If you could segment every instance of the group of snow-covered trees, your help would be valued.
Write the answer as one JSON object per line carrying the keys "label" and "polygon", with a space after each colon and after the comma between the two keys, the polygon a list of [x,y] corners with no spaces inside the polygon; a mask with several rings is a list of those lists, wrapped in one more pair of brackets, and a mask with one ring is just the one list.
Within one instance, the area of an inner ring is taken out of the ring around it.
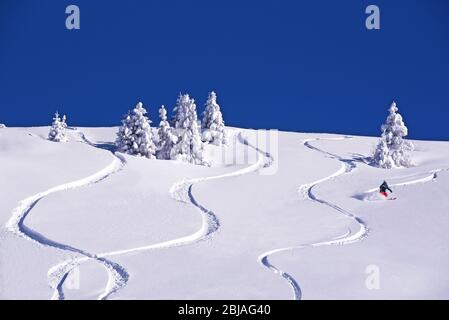
{"label": "group of snow-covered trees", "polygon": [[160,107],[159,111],[160,123],[155,134],[151,127],[151,122],[147,116],[147,112],[142,103],[138,103],[135,108],[128,112],[122,121],[122,125],[117,134],[116,144],[117,150],[124,153],[152,158],[172,160],[179,160],[195,164],[206,164],[203,152],[205,143],[219,145],[226,144],[226,133],[223,119],[215,92],[211,92],[207,100],[201,124],[198,119],[195,101],[187,94],[180,94],[177,100],[173,117],[170,123],[167,118],[167,112],[164,106]]}
{"label": "group of snow-covered trees", "polygon": [[[225,126],[216,93],[212,91],[209,94],[201,122],[198,119],[195,101],[187,94],[180,94],[173,110],[174,114],[170,122],[167,117],[167,111],[163,104],[159,110],[160,124],[155,132],[151,126],[152,121],[147,117],[147,112],[142,103],[140,102],[124,116],[121,126],[117,134],[116,144],[117,150],[124,153],[146,157],[152,159],[180,160],[194,164],[206,164],[203,153],[205,143],[220,145],[227,143]],[[404,123],[402,116],[398,112],[397,104],[393,102],[389,109],[389,114],[385,122],[381,127],[381,137],[371,158],[371,164],[381,168],[408,167],[412,165],[410,153],[414,148],[413,143],[404,139],[408,134],[408,130]],[[57,142],[67,141],[66,131],[67,127],[65,114],[62,118],[56,111],[47,139]],[[0,123],[0,128],[4,127]]]}
{"label": "group of snow-covered trees", "polygon": [[389,169],[395,167],[408,167],[412,165],[410,153],[415,148],[411,142],[404,139],[408,134],[408,130],[404,123],[402,117],[398,112],[397,104],[394,101],[389,108],[389,114],[386,121],[381,128],[382,133],[371,160],[372,164],[378,167]]}

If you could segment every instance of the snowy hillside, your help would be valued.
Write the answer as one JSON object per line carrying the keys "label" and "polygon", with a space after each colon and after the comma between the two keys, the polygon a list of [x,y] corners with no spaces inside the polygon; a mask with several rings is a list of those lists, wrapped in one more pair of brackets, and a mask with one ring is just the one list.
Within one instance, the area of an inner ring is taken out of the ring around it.
{"label": "snowy hillside", "polygon": [[[277,148],[269,150],[257,143],[255,131],[227,127],[228,146],[207,145],[205,152],[211,167],[166,160],[149,159],[114,152],[113,146],[118,128],[74,128],[67,130],[68,143],[48,141],[49,127],[0,129],[0,298],[5,299],[374,299],[449,299],[449,196],[449,142],[414,141],[413,159],[415,166],[405,169],[380,169],[367,164],[366,157],[374,152],[378,139],[352,136],[279,132]],[[397,200],[386,200],[377,194],[382,180],[387,180]]]}

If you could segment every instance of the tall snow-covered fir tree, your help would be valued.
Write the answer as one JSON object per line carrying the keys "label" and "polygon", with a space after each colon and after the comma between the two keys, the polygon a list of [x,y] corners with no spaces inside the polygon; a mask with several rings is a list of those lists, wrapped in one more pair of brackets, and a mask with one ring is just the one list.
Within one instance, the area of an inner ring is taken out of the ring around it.
{"label": "tall snow-covered fir tree", "polygon": [[197,117],[196,106],[194,100],[190,98],[188,94],[179,96],[174,111],[175,115],[173,119],[175,132],[178,138],[176,143],[171,150],[170,157],[173,160],[180,160],[195,164],[199,164],[203,165],[205,164],[203,152],[203,143],[201,139],[198,120]]}
{"label": "tall snow-covered fir tree", "polygon": [[372,158],[372,163],[376,166],[389,169],[395,167],[410,167],[412,164],[410,153],[415,148],[411,142],[404,139],[408,134],[408,130],[404,123],[402,116],[398,113],[398,109],[395,102],[393,102],[389,109],[389,115],[386,121],[381,127],[382,135]]}
{"label": "tall snow-covered fir tree", "polygon": [[213,90],[212,92],[210,92],[206,103],[204,113],[203,111],[202,126],[203,131],[202,134],[202,141],[210,143],[217,145],[226,144],[226,137],[225,126],[220,108],[217,102],[217,98],[216,94]]}
{"label": "tall snow-covered fir tree", "polygon": [[158,141],[157,150],[156,154],[158,159],[170,159],[171,151],[174,145],[177,141],[177,138],[172,129],[167,119],[167,112],[163,104],[159,110],[160,122],[158,129]]}
{"label": "tall snow-covered fir tree", "polygon": [[48,139],[55,142],[66,142],[67,140],[66,130],[67,128],[66,122],[66,118],[65,114],[61,120],[59,113],[57,111],[53,119],[53,122],[49,132]]}
{"label": "tall snow-covered fir tree", "polygon": [[133,155],[143,156],[149,158],[155,158],[156,148],[152,138],[151,121],[146,116],[147,112],[140,101],[134,109],[127,113],[122,121],[122,125],[117,133],[116,146],[118,151]]}

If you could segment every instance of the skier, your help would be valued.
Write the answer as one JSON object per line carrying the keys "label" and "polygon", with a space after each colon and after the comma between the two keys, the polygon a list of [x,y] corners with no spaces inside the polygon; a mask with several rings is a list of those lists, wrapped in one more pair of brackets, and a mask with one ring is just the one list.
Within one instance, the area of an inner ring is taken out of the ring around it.
{"label": "skier", "polygon": [[383,182],[379,188],[380,192],[380,194],[384,196],[384,197],[388,197],[388,195],[387,190],[391,192],[392,194],[393,192],[388,185],[386,181],[383,181]]}

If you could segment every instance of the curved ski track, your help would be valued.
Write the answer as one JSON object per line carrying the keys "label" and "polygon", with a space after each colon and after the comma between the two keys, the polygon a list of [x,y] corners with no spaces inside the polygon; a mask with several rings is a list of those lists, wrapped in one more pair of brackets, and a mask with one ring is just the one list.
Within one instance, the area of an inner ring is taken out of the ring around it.
{"label": "curved ski track", "polygon": [[[95,255],[96,259],[104,259],[107,257],[122,255],[151,250],[182,246],[196,243],[200,241],[209,239],[217,232],[220,225],[218,217],[211,211],[199,204],[193,195],[192,189],[194,184],[201,182],[225,178],[238,176],[254,172],[271,164],[272,157],[255,147],[251,146],[240,132],[238,136],[240,142],[253,148],[265,157],[258,157],[257,162],[247,167],[231,173],[209,177],[205,177],[190,179],[185,179],[174,184],[170,189],[171,196],[174,200],[191,204],[198,208],[202,215],[202,224],[200,229],[194,233],[190,235],[150,245],[127,249],[108,252]],[[67,260],[51,268],[48,273],[51,282],[55,290],[54,297],[63,297],[62,288],[67,277],[71,271],[82,263],[92,258],[86,255],[80,258]],[[103,294],[100,298],[105,298],[125,285],[128,278],[127,276],[124,283],[119,288],[113,285],[114,281],[109,281],[106,289],[107,295]],[[87,144],[94,145],[87,140],[82,133],[81,137]],[[114,288],[110,291],[108,288]]]}
{"label": "curved ski track", "polygon": [[[313,189],[319,184],[353,172],[357,167],[354,160],[344,159],[339,156],[320,149],[311,144],[312,141],[327,140],[341,140],[350,139],[353,137],[347,136],[333,138],[325,138],[307,139],[303,141],[303,145],[310,149],[324,154],[329,157],[337,160],[341,162],[342,166],[338,171],[331,175],[311,183],[299,186],[299,192],[302,197],[319,203],[327,206],[335,210],[356,222],[359,226],[359,230],[354,233],[349,227],[345,234],[327,241],[304,244],[276,249],[266,252],[259,256],[259,261],[266,267],[276,274],[278,274],[285,279],[292,288],[295,300],[300,300],[302,296],[300,285],[291,275],[277,268],[269,262],[269,256],[277,253],[310,247],[316,247],[332,245],[345,245],[361,241],[368,236],[369,230],[366,224],[361,218],[326,200],[319,198],[314,194]],[[449,168],[435,169],[427,173],[423,177],[392,184],[390,186],[406,186],[416,184],[425,183],[433,181],[437,178],[439,172],[445,171],[449,171]],[[379,188],[375,188],[365,191],[366,194],[377,192]]]}
{"label": "curved ski track", "polygon": [[[149,250],[167,248],[191,244],[208,239],[216,233],[220,225],[219,220],[215,214],[198,203],[193,195],[192,190],[195,183],[247,174],[271,165],[273,159],[272,155],[253,146],[239,133],[238,139],[241,143],[254,149],[263,156],[258,158],[257,162],[247,167],[228,174],[202,178],[186,179],[174,184],[170,189],[170,194],[174,200],[192,204],[200,210],[203,218],[201,229],[191,235],[155,244],[134,248],[97,254],[92,254],[83,250],[51,240],[34,230],[26,226],[24,222],[29,213],[40,200],[52,194],[95,184],[122,170],[126,164],[126,160],[122,155],[112,152],[114,159],[109,165],[96,173],[85,178],[57,186],[36,194],[20,201],[18,206],[14,209],[11,217],[5,225],[6,229],[17,236],[38,244],[82,255],[82,257],[69,259],[51,268],[48,273],[50,284],[54,291],[52,299],[64,299],[63,284],[72,270],[83,262],[90,260],[96,260],[104,266],[108,273],[108,282],[99,299],[106,299],[115,292],[127,284],[129,276],[123,267],[105,258],[109,257]],[[354,171],[356,166],[353,160],[347,160],[313,146],[310,142],[321,140],[342,140],[352,138],[347,136],[336,138],[325,138],[307,139],[303,141],[304,146],[342,162],[342,167],[333,174],[311,183],[300,186],[299,191],[304,198],[326,205],[358,223],[360,229],[354,233],[349,229],[344,235],[331,240],[272,250],[259,256],[259,262],[272,271],[285,279],[293,289],[294,299],[301,299],[302,295],[301,289],[297,281],[291,276],[272,265],[269,261],[269,256],[280,252],[308,247],[315,247],[327,245],[342,245],[360,241],[368,234],[368,228],[362,219],[332,203],[323,199],[318,198],[313,192],[314,187],[319,184]],[[392,185],[393,186],[401,186],[432,181],[437,178],[437,173],[446,169],[439,169],[430,172],[426,177]],[[77,132],[83,143],[96,147],[95,144],[91,143],[82,132]],[[373,192],[378,188],[366,191]]]}
{"label": "curved ski track", "polygon": [[[52,240],[26,226],[24,222],[31,211],[40,200],[52,194],[60,192],[87,186],[98,183],[112,175],[122,170],[126,163],[125,158],[118,154],[114,154],[114,159],[109,165],[96,173],[84,178],[54,187],[42,192],[36,194],[20,201],[18,206],[14,209],[11,217],[7,222],[5,226],[6,229],[17,236],[40,245],[46,246],[82,255],[86,259],[94,259],[100,262],[104,266],[108,273],[108,283],[106,288],[99,298],[104,299],[124,285],[128,279],[128,275],[122,267],[115,263],[103,258],[94,255],[86,251],[61,243]],[[52,299],[64,299],[64,295],[61,284],[49,283],[55,290]],[[65,281],[68,275],[67,272],[63,277]],[[86,138],[81,134],[82,140]]]}
{"label": "curved ski track", "polygon": [[291,287],[293,294],[293,300],[299,300],[302,298],[302,292],[299,283],[289,274],[277,268],[269,262],[269,256],[280,252],[309,247],[316,247],[328,245],[344,245],[360,241],[368,234],[368,229],[365,223],[362,219],[338,206],[315,195],[313,191],[316,186],[322,183],[336,178],[353,172],[357,167],[353,160],[344,159],[334,154],[327,152],[316,147],[311,144],[312,141],[325,140],[339,140],[352,139],[346,136],[344,137],[307,139],[303,141],[303,145],[308,148],[326,155],[341,162],[342,164],[341,168],[333,174],[311,183],[306,184],[299,186],[299,193],[305,198],[327,206],[335,210],[353,220],[359,225],[359,230],[355,233],[349,229],[344,235],[325,241],[313,243],[303,244],[297,246],[275,249],[264,253],[259,256],[259,262],[273,272],[284,278]]}
{"label": "curved ski track", "polygon": [[[407,177],[413,179],[395,183],[388,183],[392,187],[400,187],[412,185],[425,183],[435,181],[438,177],[438,173],[445,171],[449,171],[449,168],[443,168],[431,170],[425,173],[420,173]],[[373,188],[366,191],[361,194],[356,194],[355,197],[360,200],[369,200],[369,196],[377,195],[379,188]],[[398,177],[396,178],[391,178],[390,181],[393,181],[397,179],[402,179],[405,177]]]}

